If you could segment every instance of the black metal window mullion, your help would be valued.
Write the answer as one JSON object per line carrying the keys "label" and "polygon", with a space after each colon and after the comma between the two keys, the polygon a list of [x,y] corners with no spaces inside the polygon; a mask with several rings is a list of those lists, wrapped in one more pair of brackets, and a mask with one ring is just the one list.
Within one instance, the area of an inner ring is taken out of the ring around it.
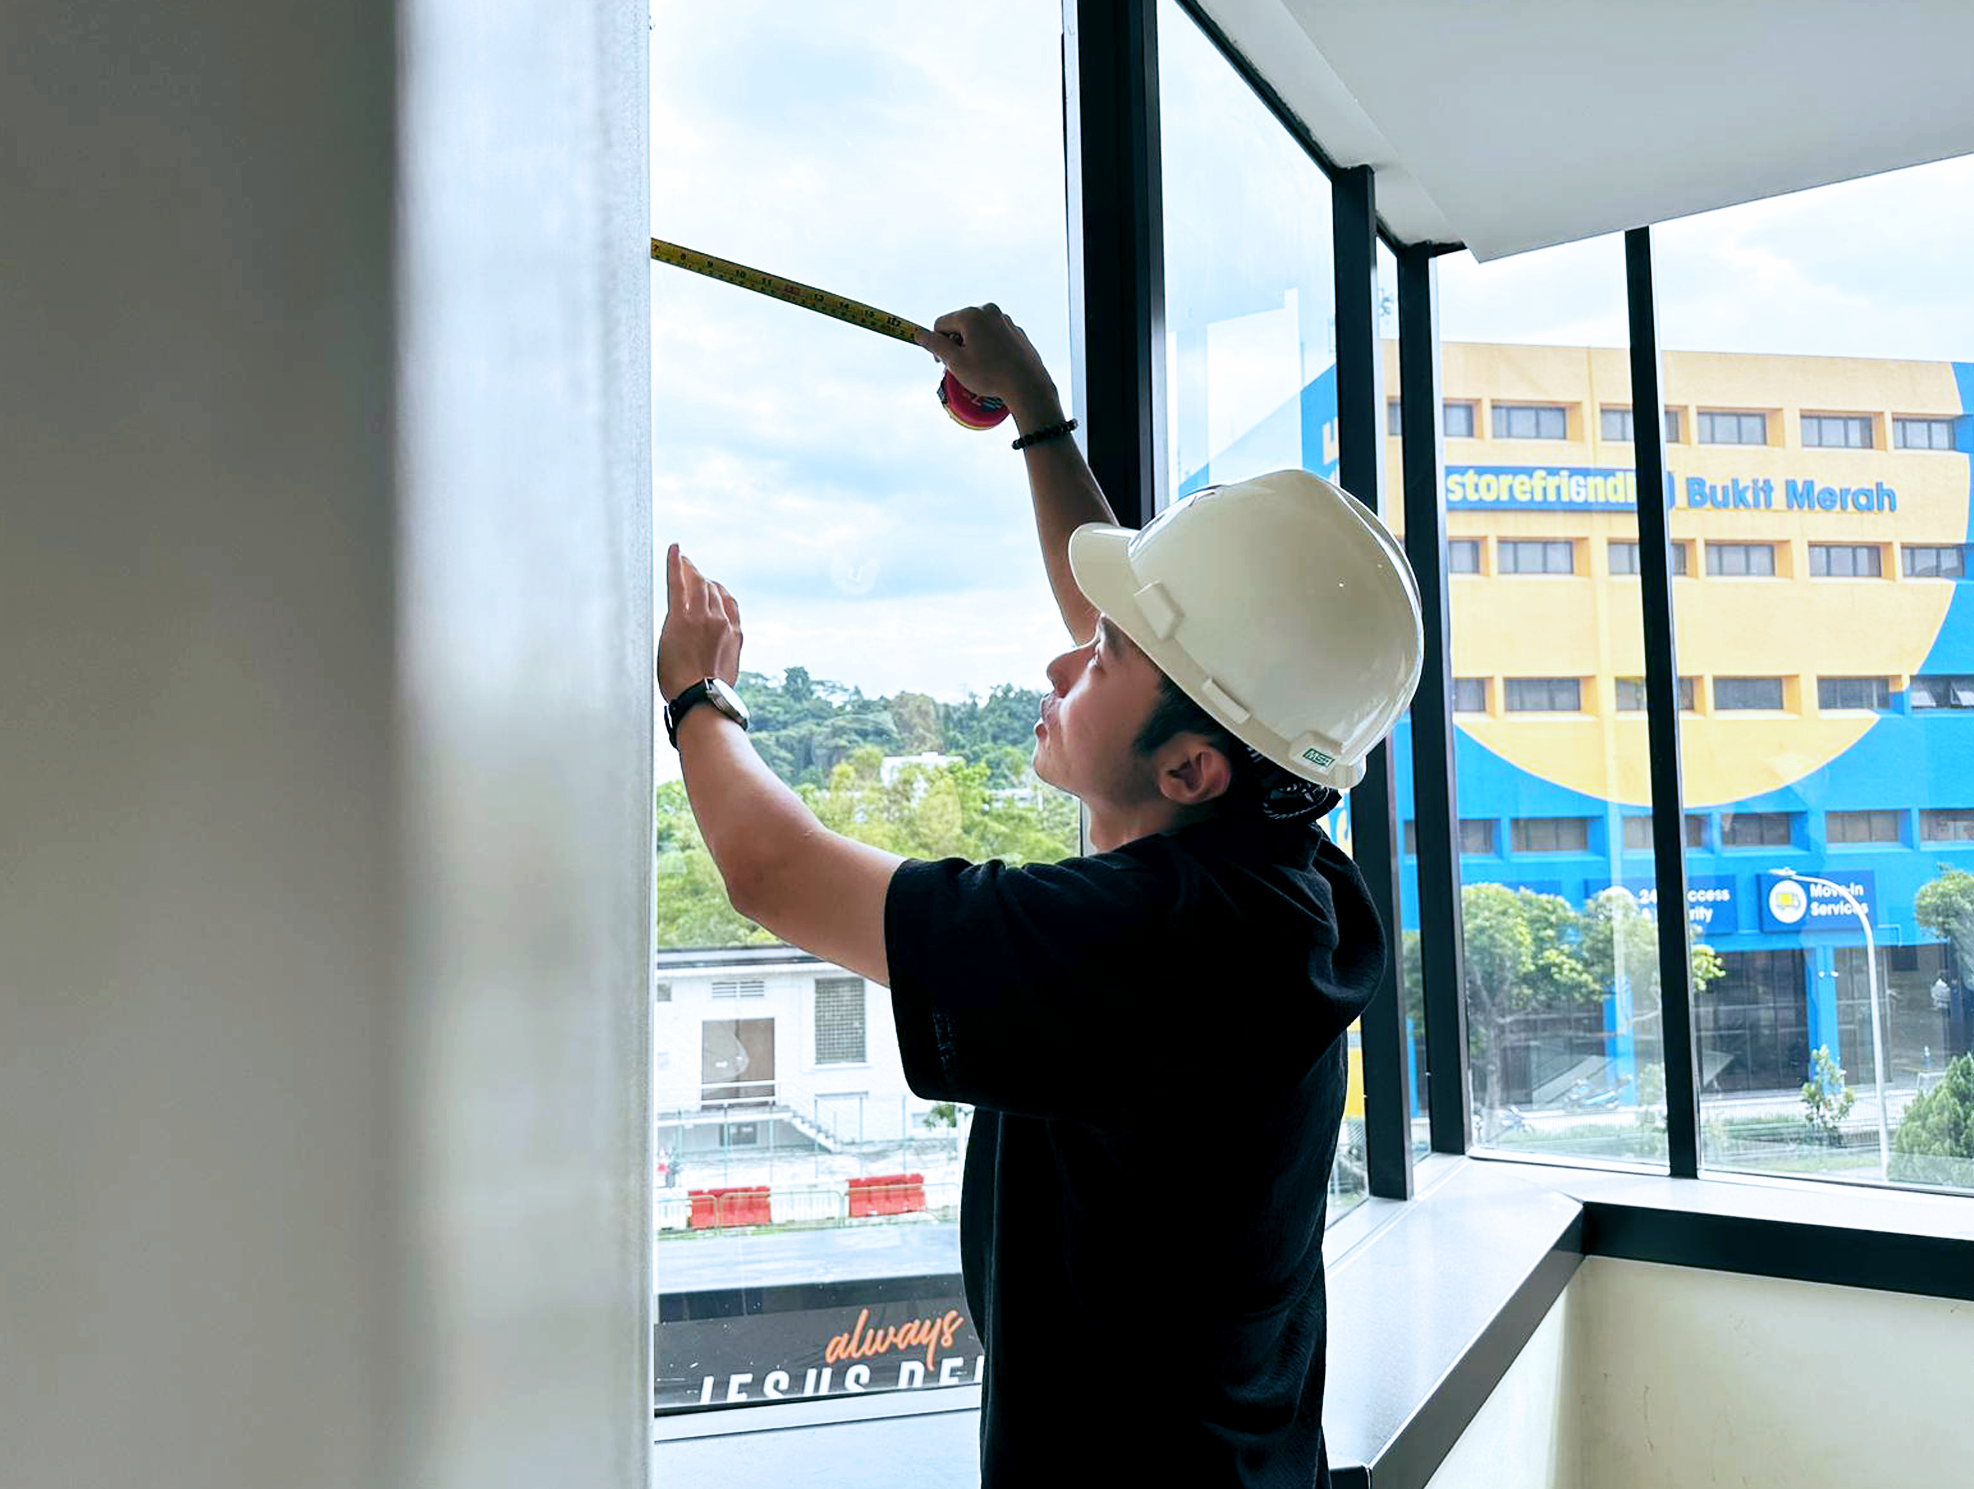
{"label": "black metal window mullion", "polygon": [[1422,993],[1425,1016],[1428,1116],[1432,1151],[1462,1155],[1467,1150],[1470,1108],[1459,861],[1465,831],[1459,821],[1455,774],[1446,521],[1443,499],[1443,425],[1433,414],[1441,403],[1435,255],[1424,245],[1409,245],[1397,251],[1401,403],[1414,411],[1402,440],[1405,546],[1419,586],[1425,643],[1422,678],[1411,709]]}
{"label": "black metal window mullion", "polygon": [[[1374,748],[1367,760],[1365,776],[1350,794],[1353,853],[1392,942],[1380,988],[1361,1018],[1368,1186],[1373,1197],[1408,1199],[1411,1195],[1411,1148],[1404,1011],[1400,990],[1401,946],[1400,879],[1393,764],[1388,739]],[[1373,170],[1361,165],[1332,175],[1338,410],[1340,429],[1340,485],[1374,511],[1380,510],[1379,455],[1385,438],[1378,397],[1380,348],[1376,318],[1376,220]]]}
{"label": "black metal window mullion", "polygon": [[[1699,1176],[1699,1118],[1696,1049],[1693,1037],[1677,681],[1671,589],[1671,552],[1667,521],[1664,431],[1660,422],[1649,420],[1635,430],[1640,586],[1646,670],[1647,719],[1658,918],[1661,1024],[1666,1083],[1669,1164],[1673,1177]],[[1628,229],[1625,238],[1633,407],[1658,408],[1662,402],[1650,228]]]}
{"label": "black metal window mullion", "polygon": [[1093,472],[1122,524],[1143,528],[1164,505],[1166,432],[1164,293],[1156,6],[1063,0],[1063,81],[1072,339],[1072,402]]}

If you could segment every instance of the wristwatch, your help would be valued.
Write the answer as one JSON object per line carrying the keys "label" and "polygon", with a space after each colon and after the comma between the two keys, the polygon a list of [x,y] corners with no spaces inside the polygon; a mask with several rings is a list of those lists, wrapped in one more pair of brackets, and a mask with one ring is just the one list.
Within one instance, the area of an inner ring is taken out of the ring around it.
{"label": "wristwatch", "polygon": [[679,722],[692,707],[702,702],[710,702],[714,707],[739,724],[744,730],[750,727],[750,715],[746,706],[733,689],[722,678],[712,677],[691,685],[664,707],[663,715],[669,738],[674,748],[678,746],[677,730]]}

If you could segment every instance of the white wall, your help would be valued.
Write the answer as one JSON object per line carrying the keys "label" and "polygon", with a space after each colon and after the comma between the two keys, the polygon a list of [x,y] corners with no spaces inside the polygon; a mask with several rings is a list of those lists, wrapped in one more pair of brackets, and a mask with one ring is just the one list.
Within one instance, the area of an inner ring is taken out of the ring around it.
{"label": "white wall", "polygon": [[1428,1483],[1428,1489],[1585,1489],[1597,1480],[1585,1476],[1578,1444],[1572,1345],[1577,1335],[1573,1282],[1565,1290]]}
{"label": "white wall", "polygon": [[1974,1306],[1963,1302],[1607,1259],[1591,1259],[1572,1281],[1579,1427],[1588,1482],[1611,1489],[1669,1489],[1707,1483],[1791,1486],[1795,1489],[1898,1485],[1905,1489],[1960,1489],[1974,1479],[1974,1440],[1965,1397],[1974,1347]]}
{"label": "white wall", "polygon": [[1602,1258],[1589,1258],[1430,1482],[1432,1489],[1679,1489],[1699,1483],[1839,1489],[1896,1484],[1909,1489],[1954,1489],[1969,1482],[1974,1446],[1963,1395],[1974,1344],[1974,1306],[1961,1302]]}
{"label": "white wall", "polygon": [[0,790],[0,1428],[10,1484],[281,1486],[644,1484],[649,1433],[647,1147],[650,604],[645,13],[622,0],[472,6],[448,0],[270,8],[229,0],[141,7],[24,0],[0,22]]}

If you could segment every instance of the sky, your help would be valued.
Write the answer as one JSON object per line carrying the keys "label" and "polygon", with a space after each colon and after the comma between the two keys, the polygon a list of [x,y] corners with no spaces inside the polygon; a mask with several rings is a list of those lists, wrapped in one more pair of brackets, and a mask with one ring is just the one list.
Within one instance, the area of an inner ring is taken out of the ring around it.
{"label": "sky", "polygon": [[[938,367],[919,349],[663,265],[652,265],[655,551],[674,541],[739,600],[747,642],[741,666],[773,675],[794,663],[877,696],[911,688],[949,701],[1003,682],[1043,688],[1045,663],[1070,643],[1048,591],[1012,427],[970,433],[948,420],[932,397]],[[924,324],[952,308],[994,300],[1024,326],[1069,397],[1069,312],[1057,0],[1013,0],[972,8],[851,0],[820,8],[739,0],[712,6],[655,0],[652,30],[652,234],[868,302]],[[1974,360],[1974,303],[1963,262],[1974,233],[1974,157],[1710,213],[1654,229],[1663,343],[1689,349]],[[1217,442],[1237,436],[1330,357],[1327,214],[1318,176],[1169,2],[1161,8],[1169,291],[1173,321],[1198,332],[1199,358],[1173,376],[1186,401],[1172,427]],[[1480,265],[1462,253],[1440,261],[1441,331],[1447,340],[1624,345],[1622,246],[1613,236]]]}

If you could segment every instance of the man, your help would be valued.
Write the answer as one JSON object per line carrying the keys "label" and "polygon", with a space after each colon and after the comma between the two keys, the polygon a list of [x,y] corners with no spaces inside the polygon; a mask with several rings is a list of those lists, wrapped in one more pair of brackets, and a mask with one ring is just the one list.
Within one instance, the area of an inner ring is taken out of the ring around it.
{"label": "man", "polygon": [[890,987],[907,1080],[921,1096],[976,1105],[961,1205],[964,1286],[986,1353],[980,1454],[985,1484],[1325,1484],[1323,1213],[1345,1096],[1345,1030],[1377,987],[1387,943],[1357,871],[1319,826],[1412,695],[1422,652],[1417,593],[1399,548],[1371,515],[1332,485],[1295,471],[1192,495],[1138,534],[1120,528],[1075,445],[1051,380],[1021,330],[991,305],[942,317],[925,343],[971,391],[1006,402],[1020,433],[1049,581],[1075,646],[1050,662],[1033,769],[1086,804],[1091,855],[1027,867],[904,860],[826,831],[758,759],[746,740],[744,706],[730,696],[742,644],[738,604],[672,547],[658,672],[691,803],[736,909],[787,941]]}

